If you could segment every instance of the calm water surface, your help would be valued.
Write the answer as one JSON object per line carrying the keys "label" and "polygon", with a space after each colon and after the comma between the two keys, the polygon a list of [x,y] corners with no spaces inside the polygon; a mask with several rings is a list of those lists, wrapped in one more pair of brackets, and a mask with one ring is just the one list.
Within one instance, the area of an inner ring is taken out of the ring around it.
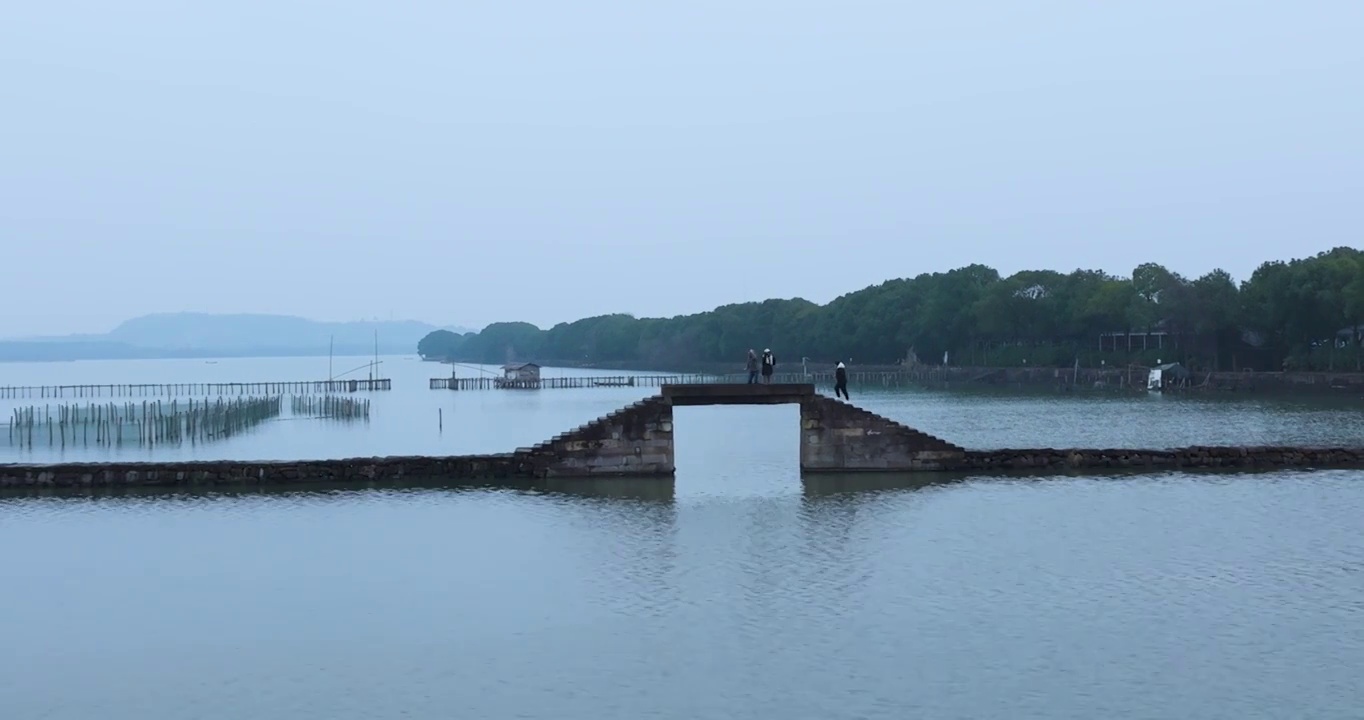
{"label": "calm water surface", "polygon": [[[949,392],[853,387],[857,404],[969,448],[1030,447],[1173,447],[1194,444],[1309,444],[1364,445],[1364,398],[1290,400],[1242,398],[1174,398],[1155,395],[1067,395],[1055,393]],[[428,390],[428,378],[447,375],[450,367],[406,357],[384,357],[383,374],[394,379],[393,391],[358,395],[372,400],[371,421],[349,424],[287,416],[220,443],[155,448],[51,447],[39,439],[32,451],[8,444],[7,433],[0,434],[0,462],[170,458],[287,459],[418,454],[455,454],[504,452],[536,443],[658,391],[652,388],[599,388],[579,390],[450,392]],[[0,386],[90,383],[169,383],[301,380],[327,378],[328,358],[276,358],[264,359],[109,361],[58,363],[0,363]],[[714,411],[715,433],[782,433],[796,438],[798,410],[789,406],[752,426],[741,408]],[[15,407],[47,406],[91,400],[0,400],[0,422],[7,422]],[[365,365],[370,358],[336,358],[336,371]],[[601,374],[548,368],[546,376]],[[478,368],[459,366],[461,376],[477,375]]]}
{"label": "calm water surface", "polygon": [[[605,482],[540,492],[472,488],[108,497],[0,497],[0,705],[3,718],[605,718],[1359,718],[1364,702],[1364,473],[1168,474],[1034,480],[970,477],[924,486],[899,478],[800,478],[795,407],[679,408],[676,482]],[[1360,411],[1351,404],[870,392],[854,388],[854,401],[971,447],[1052,445],[1163,446],[1202,442],[1359,442]],[[286,420],[207,450],[220,456],[289,457],[504,450],[534,442],[642,396],[647,390],[450,393],[425,390],[432,365],[411,362],[365,428]],[[127,363],[118,371],[198,382],[227,362],[279,377],[308,378],[319,360]],[[0,368],[0,385],[18,372],[109,376],[113,362]],[[0,462],[29,454],[0,447]]]}

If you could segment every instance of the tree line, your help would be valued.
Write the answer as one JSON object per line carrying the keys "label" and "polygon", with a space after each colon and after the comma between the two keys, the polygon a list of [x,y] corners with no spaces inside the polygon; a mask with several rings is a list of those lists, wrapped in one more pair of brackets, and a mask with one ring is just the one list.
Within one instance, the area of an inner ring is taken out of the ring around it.
{"label": "tree line", "polygon": [[666,318],[639,318],[626,314],[599,315],[542,329],[525,322],[500,322],[473,333],[431,332],[417,347],[424,358],[495,364],[517,360],[546,364],[637,363],[639,367],[677,367],[691,363],[742,363],[749,348],[769,347],[789,362],[807,356],[811,362],[849,361],[865,364],[941,363],[988,366],[1054,366],[1178,362],[1199,370],[1257,369],[1353,370],[1361,368],[1361,333],[1364,323],[1364,252],[1343,246],[1306,258],[1265,262],[1240,284],[1220,268],[1190,279],[1155,263],[1141,264],[1126,278],[1088,269],[1064,273],[1047,270],[1022,271],[1006,277],[982,264],[888,281],[841,296],[823,306],[798,298],[726,305],[707,312]]}

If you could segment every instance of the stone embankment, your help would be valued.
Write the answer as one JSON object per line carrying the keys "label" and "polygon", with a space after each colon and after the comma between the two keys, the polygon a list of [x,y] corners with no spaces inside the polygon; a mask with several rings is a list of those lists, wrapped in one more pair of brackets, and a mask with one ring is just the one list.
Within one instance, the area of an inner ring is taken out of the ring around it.
{"label": "stone embankment", "polygon": [[[354,484],[359,486],[438,481],[534,481],[548,476],[543,467],[545,448],[538,454],[523,452],[493,455],[442,457],[395,457],[302,461],[260,462],[220,461],[196,462],[54,464],[46,465],[0,464],[0,488],[163,487],[217,487],[286,486],[296,484]],[[1364,468],[1364,448],[1236,447],[1213,446],[1166,450],[1094,449],[1015,449],[965,452],[953,459],[944,458],[924,470],[990,473],[1025,471],[1057,473],[1118,468],[1173,470]],[[622,460],[619,475],[672,477],[672,470],[647,466],[633,469],[634,461]]]}
{"label": "stone embankment", "polygon": [[868,472],[901,473],[944,471],[994,473],[1022,470],[1064,472],[1106,468],[1192,469],[1210,468],[1364,467],[1364,448],[1226,447],[1193,447],[1170,450],[1091,449],[1021,449],[972,451],[857,407],[816,393],[810,384],[714,385],[666,385],[660,395],[639,401],[537,445],[506,454],[442,457],[398,457],[272,462],[233,461],[25,465],[0,463],[0,487],[279,486],[312,483],[366,486],[420,482],[502,480],[511,483],[557,478],[672,477],[675,473],[673,415],[674,406],[799,403],[801,420],[800,463],[801,472]]}
{"label": "stone embankment", "polygon": [[800,399],[801,418],[800,466],[803,472],[920,471],[950,469],[959,464],[966,451],[961,447],[848,403],[812,393]]}
{"label": "stone embankment", "polygon": [[1167,450],[1111,449],[1007,449],[983,451],[967,451],[954,469],[961,471],[1055,470],[1060,471],[1108,468],[1193,469],[1239,468],[1248,469],[1296,468],[1313,469],[1342,468],[1364,468],[1364,448],[1324,448],[1261,446],[1196,446]]}
{"label": "stone embankment", "polygon": [[495,455],[440,457],[393,457],[298,461],[220,461],[97,463],[72,463],[37,465],[0,464],[0,487],[68,487],[135,486],[168,487],[283,485],[309,483],[342,484],[398,483],[405,480],[466,479],[484,479],[501,480],[534,477],[527,459],[514,454]]}
{"label": "stone embankment", "polygon": [[655,396],[639,401],[534,446],[517,450],[518,466],[534,477],[570,477],[616,475],[672,475],[674,467],[673,418],[672,405],[664,396]]}

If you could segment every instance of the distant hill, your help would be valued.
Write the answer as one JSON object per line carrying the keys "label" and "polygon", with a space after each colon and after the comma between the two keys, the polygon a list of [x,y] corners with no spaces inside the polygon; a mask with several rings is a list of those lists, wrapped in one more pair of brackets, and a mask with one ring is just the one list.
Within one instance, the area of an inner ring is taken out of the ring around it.
{"label": "distant hill", "polygon": [[0,361],[29,361],[193,357],[288,356],[326,356],[331,348],[336,355],[367,355],[375,352],[376,330],[379,354],[409,354],[422,337],[436,330],[444,329],[459,333],[470,332],[467,328],[438,326],[416,321],[371,321],[325,322],[290,316],[260,314],[162,313],[143,316],[126,321],[106,334],[62,336],[0,341]]}

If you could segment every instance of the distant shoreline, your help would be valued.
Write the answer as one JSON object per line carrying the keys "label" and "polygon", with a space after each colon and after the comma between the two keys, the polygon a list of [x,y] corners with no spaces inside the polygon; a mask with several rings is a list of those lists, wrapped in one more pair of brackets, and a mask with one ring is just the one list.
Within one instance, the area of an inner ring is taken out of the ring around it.
{"label": "distant shoreline", "polygon": [[411,355],[422,337],[437,330],[459,331],[410,320],[317,321],[295,316],[251,313],[223,314],[184,312],[143,315],[123,322],[108,333],[0,339],[0,362],[65,362],[83,360],[145,360],[268,357],[320,357],[345,355],[372,356],[376,353]]}
{"label": "distant shoreline", "polygon": [[[594,362],[551,360],[534,360],[540,367],[585,370],[595,370],[626,373],[636,372],[688,374],[741,374],[746,372],[744,363],[688,362],[674,363],[670,362],[652,363],[635,361],[621,362]],[[857,364],[856,369],[863,372],[897,372],[905,369],[904,365],[882,364]],[[475,361],[439,358],[421,358],[426,362],[444,364],[459,364],[496,366],[500,363],[480,363]],[[807,362],[804,367],[810,372],[832,372],[835,366],[833,362]],[[776,372],[799,372],[802,366],[800,362],[784,362],[778,357]]]}
{"label": "distant shoreline", "polygon": [[[1002,387],[1051,387],[1069,390],[1144,390],[1149,369],[1144,366],[1087,368],[1061,367],[996,367],[865,364],[849,363],[848,370],[853,376],[881,373],[897,375],[903,381],[931,386]],[[1227,371],[1194,371],[1190,376],[1188,387],[1175,390],[1180,393],[1243,393],[1295,395],[1311,394],[1356,395],[1364,400],[1364,372],[1295,371],[1279,372]],[[11,357],[0,353],[0,364],[33,362],[50,363],[138,360],[199,360],[269,358],[327,358],[329,353],[310,349],[288,348],[212,349],[204,348],[173,351],[157,348],[129,348],[136,351],[121,355],[98,354],[58,357]],[[548,360],[538,362],[542,367],[597,371],[605,373],[645,373],[742,375],[745,371],[744,363],[684,362],[572,362]],[[411,357],[435,364],[493,365],[471,361],[419,357],[408,348],[379,347],[379,356]],[[374,357],[374,347],[339,346],[330,354],[334,357]],[[833,372],[834,362],[808,362],[802,367],[811,374],[826,375]],[[778,357],[777,371],[783,373],[802,372],[801,362],[784,362]],[[431,377],[444,376],[446,372],[435,372]]]}
{"label": "distant shoreline", "polygon": [[[848,363],[849,374],[882,373],[895,374],[913,383],[928,385],[978,387],[1052,387],[1070,390],[1145,390],[1149,366],[1084,368],[1042,366],[1020,367],[996,366],[915,366]],[[1195,371],[1190,374],[1188,387],[1169,391],[1174,393],[1267,394],[1295,395],[1312,394],[1355,395],[1364,399],[1364,372],[1295,371],[1279,372],[1245,371]],[[538,363],[545,367],[625,373],[636,372],[690,374],[742,375],[745,371],[743,363],[711,363],[701,362],[673,363],[545,361]],[[832,362],[807,362],[804,367],[811,374],[827,375],[835,369]],[[782,373],[801,372],[801,362],[784,362],[778,357],[777,371]],[[426,360],[430,362],[452,363],[448,360]]]}
{"label": "distant shoreline", "polygon": [[[49,362],[53,363],[99,361],[145,360],[246,359],[250,358],[319,357],[372,357],[376,354],[374,346],[337,346],[329,353],[326,349],[278,348],[254,348],[237,350],[204,348],[200,349],[170,350],[162,348],[130,348],[127,352],[119,353],[106,352],[76,353],[34,352],[23,353],[13,352],[6,344],[0,343],[0,364],[11,363]],[[381,345],[377,353],[382,356],[416,356],[410,347],[386,347]]]}

